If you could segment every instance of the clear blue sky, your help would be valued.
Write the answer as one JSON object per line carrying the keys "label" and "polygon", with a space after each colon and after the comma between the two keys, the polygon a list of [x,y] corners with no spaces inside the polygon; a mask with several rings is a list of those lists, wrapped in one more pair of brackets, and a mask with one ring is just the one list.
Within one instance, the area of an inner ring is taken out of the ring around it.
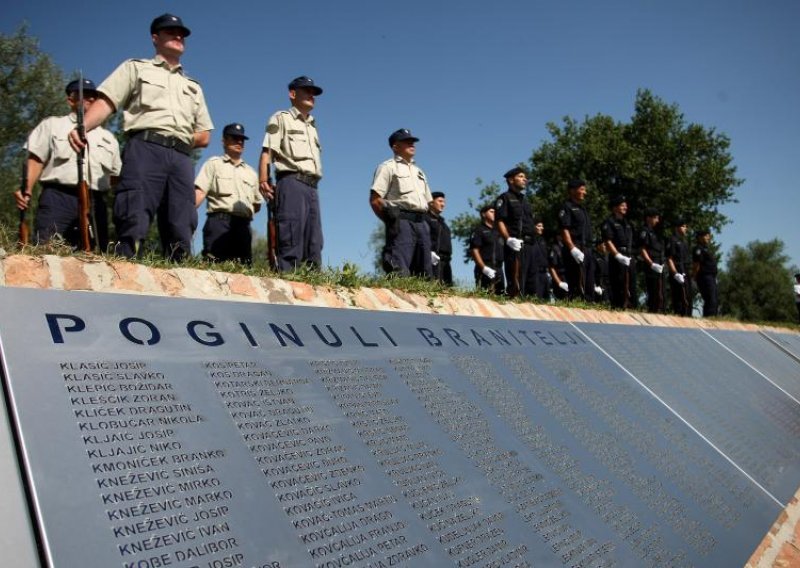
{"label": "clear blue sky", "polygon": [[[386,136],[396,128],[409,127],[419,138],[417,161],[428,174],[433,189],[448,194],[447,218],[466,210],[468,198],[479,194],[474,180],[501,181],[502,172],[527,159],[546,138],[545,124],[568,115],[579,119],[601,112],[622,121],[631,117],[636,89],[647,88],[667,102],[678,104],[688,121],[711,127],[731,137],[733,159],[744,182],[737,192],[739,203],[723,207],[732,221],[717,238],[725,251],[753,240],[783,239],[793,263],[800,266],[800,203],[797,168],[800,159],[800,4],[797,0],[746,1],[740,0],[630,0],[406,1],[209,2],[202,0],[167,2],[63,2],[32,0],[4,4],[0,30],[11,34],[23,20],[64,71],[78,70],[99,82],[127,57],[152,57],[148,26],[153,17],[167,11],[180,15],[192,32],[183,61],[187,73],[201,81],[216,128],[203,159],[220,152],[221,129],[227,122],[243,122],[251,139],[244,156],[255,167],[266,121],[274,111],[288,106],[286,85],[294,76],[309,75],[325,89],[315,109],[323,148],[324,177],[320,189],[325,237],[324,263],[339,266],[348,259],[369,270],[372,256],[365,243],[377,222],[368,206],[368,191],[375,166],[390,155]],[[458,259],[453,263],[457,279],[471,283],[471,268]],[[256,217],[257,231],[264,233],[265,215]]]}

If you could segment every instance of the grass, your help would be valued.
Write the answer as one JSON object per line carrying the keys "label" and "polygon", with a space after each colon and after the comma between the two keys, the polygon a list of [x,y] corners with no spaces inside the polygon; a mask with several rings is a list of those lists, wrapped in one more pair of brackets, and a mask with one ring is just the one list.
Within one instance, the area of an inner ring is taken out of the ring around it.
{"label": "grass", "polygon": [[[134,262],[146,266],[165,269],[179,267],[200,270],[208,270],[259,277],[275,278],[306,283],[310,285],[351,290],[361,288],[384,288],[418,294],[429,299],[431,306],[436,298],[443,295],[471,298],[481,298],[503,303],[523,303],[605,311],[611,309],[608,305],[589,303],[578,300],[549,302],[531,298],[515,299],[494,295],[483,289],[455,287],[447,287],[439,283],[417,277],[404,277],[391,274],[370,274],[361,272],[357,265],[346,261],[341,267],[325,267],[318,269],[303,267],[293,272],[277,273],[269,268],[265,260],[259,259],[251,267],[232,261],[213,263],[198,256],[188,257],[179,264],[167,260],[158,253],[153,252],[134,260],[107,254],[87,254],[74,252],[68,244],[56,241],[41,245],[28,245],[20,247],[16,235],[0,224],[0,248],[7,254],[22,254],[34,256],[54,255],[59,256],[83,256],[111,261]],[[764,326],[777,326],[800,330],[800,326],[795,323],[759,321],[747,323]],[[719,316],[720,321],[738,321],[728,316]],[[644,313],[643,309],[633,310]]]}

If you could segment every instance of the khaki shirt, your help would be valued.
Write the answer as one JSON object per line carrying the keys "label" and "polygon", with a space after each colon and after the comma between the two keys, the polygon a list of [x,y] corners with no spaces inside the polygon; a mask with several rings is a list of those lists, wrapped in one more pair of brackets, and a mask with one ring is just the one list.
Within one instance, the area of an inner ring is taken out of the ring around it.
{"label": "khaki shirt", "polygon": [[252,219],[254,212],[254,205],[261,203],[262,199],[258,189],[258,176],[255,170],[243,161],[235,165],[228,155],[209,158],[201,168],[195,180],[195,186],[207,194],[207,213],[223,212]]}
{"label": "khaki shirt", "polygon": [[111,100],[117,110],[123,109],[124,131],[153,130],[164,135],[175,137],[189,144],[193,143],[194,132],[212,131],[213,127],[201,87],[198,82],[184,75],[182,65],[171,68],[163,58],[157,56],[153,59],[130,59],[123,62],[97,89]]}
{"label": "khaki shirt", "polygon": [[399,156],[394,157],[380,164],[376,169],[371,189],[387,202],[394,204],[405,210],[420,212],[428,211],[428,205],[432,198],[427,179],[423,171],[412,162],[408,162]]}
{"label": "khaki shirt", "polygon": [[276,173],[285,172],[295,172],[307,174],[322,178],[321,155],[321,148],[314,118],[310,115],[306,121],[302,115],[294,106],[288,110],[276,112],[269,120],[262,147],[270,150]]}
{"label": "khaki shirt", "polygon": [[[29,135],[26,145],[28,152],[36,156],[44,165],[39,181],[43,183],[53,183],[76,186],[78,182],[77,155],[68,143],[68,133],[76,127],[76,114],[71,114],[57,117],[49,117],[40,122]],[[118,143],[114,135],[103,127],[99,127],[87,133],[88,144],[84,162],[84,178],[92,190],[104,191],[110,189],[110,176],[119,176],[121,169],[120,151]]]}

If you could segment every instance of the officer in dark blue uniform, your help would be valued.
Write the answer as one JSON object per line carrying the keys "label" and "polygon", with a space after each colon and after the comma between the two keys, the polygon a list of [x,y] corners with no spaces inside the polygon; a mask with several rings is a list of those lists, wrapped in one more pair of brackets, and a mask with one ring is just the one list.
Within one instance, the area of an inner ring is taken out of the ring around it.
{"label": "officer in dark blue uniform", "polygon": [[453,286],[451,262],[452,256],[452,242],[451,231],[442,215],[447,200],[444,192],[436,191],[431,194],[433,198],[430,204],[426,220],[430,228],[431,244],[431,255],[434,279],[447,286]]}
{"label": "officer in dark blue uniform", "polygon": [[590,302],[593,298],[594,290],[594,260],[590,250],[594,239],[591,220],[588,212],[583,204],[587,192],[585,180],[579,179],[572,179],[567,184],[568,198],[561,208],[558,215],[565,250],[564,259],[565,264],[569,298],[580,298]]}
{"label": "officer in dark blue uniform", "polygon": [[495,203],[496,221],[498,232],[505,241],[504,262],[508,296],[512,298],[526,293],[524,280],[529,267],[530,253],[528,246],[532,241],[534,234],[533,212],[530,203],[524,195],[524,191],[528,184],[525,172],[522,168],[516,167],[503,174],[508,186],[507,191],[499,196]]}
{"label": "officer in dark blue uniform", "polygon": [[470,254],[475,262],[474,273],[477,287],[491,291],[499,296],[505,292],[505,286],[502,268],[504,257],[504,240],[500,235],[495,225],[495,210],[494,205],[486,205],[480,209],[481,222],[474,230],[470,239]]}
{"label": "officer in dark blue uniform", "polygon": [[636,276],[633,244],[634,240],[634,229],[627,219],[627,201],[624,195],[616,195],[611,198],[609,204],[612,213],[603,223],[601,227],[601,235],[605,242],[609,257],[609,294],[612,307],[624,309],[635,307],[638,303],[636,288]]}
{"label": "officer in dark blue uniform", "polygon": [[544,236],[544,225],[541,219],[534,217],[534,232],[529,242],[526,242],[525,248],[528,259],[525,277],[524,291],[526,296],[534,296],[540,299],[546,300],[550,298],[548,283],[549,252]]}
{"label": "officer in dark blue uniform", "polygon": [[704,302],[703,307],[703,317],[711,317],[718,315],[717,277],[718,265],[716,257],[710,248],[711,235],[709,230],[700,230],[695,233],[696,239],[696,244],[693,251],[693,269],[692,273]]}
{"label": "officer in dark blue uniform", "polygon": [[648,208],[645,212],[645,225],[639,233],[639,241],[640,255],[642,262],[641,267],[645,274],[645,280],[647,295],[647,308],[650,313],[659,313],[663,311],[663,271],[665,258],[663,241],[657,231],[660,223],[660,214],[655,208]]}
{"label": "officer in dark blue uniform", "polygon": [[691,262],[689,246],[685,239],[688,231],[687,223],[682,217],[676,220],[674,228],[666,247],[667,265],[669,272],[669,279],[671,298],[671,309],[673,313],[683,316],[691,316],[692,304],[692,293],[690,272]]}

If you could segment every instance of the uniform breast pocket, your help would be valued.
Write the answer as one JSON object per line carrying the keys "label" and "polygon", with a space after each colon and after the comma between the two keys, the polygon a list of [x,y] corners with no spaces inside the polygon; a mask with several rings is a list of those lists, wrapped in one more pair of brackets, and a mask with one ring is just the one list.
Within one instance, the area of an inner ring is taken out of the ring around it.
{"label": "uniform breast pocket", "polygon": [[149,109],[158,108],[163,108],[168,102],[166,78],[153,73],[142,73],[139,78],[140,101],[142,106]]}
{"label": "uniform breast pocket", "polygon": [[414,189],[414,180],[412,176],[407,172],[401,172],[396,173],[395,178],[397,186],[398,192],[401,194],[406,194],[412,192]]}
{"label": "uniform breast pocket", "polygon": [[93,153],[92,159],[97,163],[101,165],[104,171],[111,171],[114,163],[114,155],[113,150],[108,142],[102,140],[95,145],[96,146],[92,149]]}
{"label": "uniform breast pocket", "polygon": [[218,176],[216,179],[216,193],[221,196],[229,196],[235,194],[235,180],[231,177],[224,177]]}
{"label": "uniform breast pocket", "polygon": [[287,132],[289,147],[292,157],[296,159],[308,159],[312,158],[311,151],[308,139],[305,133],[301,131],[291,131]]}
{"label": "uniform breast pocket", "polygon": [[180,99],[181,103],[180,107],[180,111],[186,116],[190,123],[193,123],[193,117],[195,116],[195,112],[198,105],[198,89],[193,83],[187,83],[182,88],[180,92]]}
{"label": "uniform breast pocket", "polygon": [[260,202],[260,193],[259,193],[256,181],[248,178],[249,179],[242,179],[241,182],[243,189],[244,193],[243,198],[253,199],[254,198]]}
{"label": "uniform breast pocket", "polygon": [[57,135],[52,137],[52,146],[51,150],[53,162],[58,165],[66,163],[75,158],[76,160],[76,155],[69,144],[68,140],[66,136]]}

